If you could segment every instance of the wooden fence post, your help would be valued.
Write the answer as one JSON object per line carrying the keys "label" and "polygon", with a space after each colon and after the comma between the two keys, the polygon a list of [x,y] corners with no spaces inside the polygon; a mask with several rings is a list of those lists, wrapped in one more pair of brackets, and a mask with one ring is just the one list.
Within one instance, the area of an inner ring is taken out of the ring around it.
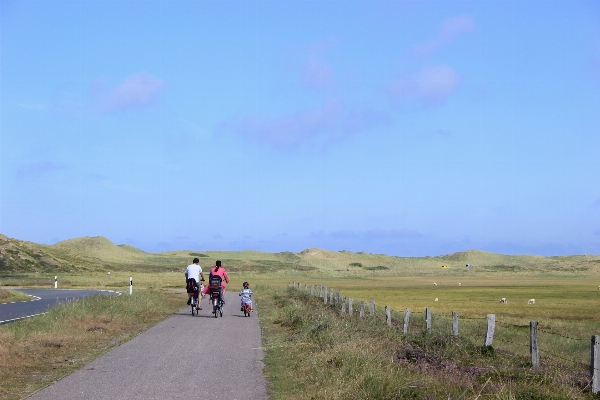
{"label": "wooden fence post", "polygon": [[327,294],[327,286],[324,286],[323,296],[323,300],[324,304],[327,304],[328,297]]}
{"label": "wooden fence post", "polygon": [[342,295],[341,306],[341,312],[343,315],[346,311],[346,296],[344,295]]}
{"label": "wooden fence post", "polygon": [[538,368],[540,364],[539,361],[539,352],[537,339],[538,321],[530,321],[530,351],[532,367],[534,368]]}
{"label": "wooden fence post", "polygon": [[406,308],[405,313],[403,331],[403,333],[406,334],[408,333],[409,322],[410,318],[411,312],[410,308]]}
{"label": "wooden fence post", "polygon": [[337,308],[339,305],[339,290],[336,290],[335,295],[335,307]]}
{"label": "wooden fence post", "polygon": [[370,315],[372,318],[375,314],[375,302],[374,300],[370,300]]}
{"label": "wooden fence post", "polygon": [[334,304],[334,289],[330,289],[330,297],[329,302],[330,306]]}
{"label": "wooden fence post", "polygon": [[353,298],[349,298],[348,301],[348,313],[351,315],[353,315]]}
{"label": "wooden fence post", "polygon": [[486,336],[484,344],[486,346],[492,346],[494,334],[495,332],[495,314],[488,314],[487,317],[487,323],[488,321]]}
{"label": "wooden fence post", "polygon": [[426,322],[426,328],[429,333],[431,330],[431,310],[430,308],[426,308],[425,316]]}
{"label": "wooden fence post", "polygon": [[365,310],[365,301],[361,301],[360,309],[360,313],[359,315],[362,320],[364,318]]}
{"label": "wooden fence post", "polygon": [[458,313],[455,311],[453,311],[452,314],[452,330],[453,336],[457,337],[459,335],[458,324]]}
{"label": "wooden fence post", "polygon": [[385,307],[386,321],[389,327],[390,326],[392,325],[391,318],[391,311],[390,307],[386,305]]}
{"label": "wooden fence post", "polygon": [[302,290],[301,289],[301,284],[302,283],[298,282],[297,287],[298,291]]}
{"label": "wooden fence post", "polygon": [[310,296],[313,296],[314,294],[314,287],[315,289],[314,285],[311,285],[310,290]]}
{"label": "wooden fence post", "polygon": [[592,377],[592,393],[595,394],[600,392],[600,372],[599,374],[600,366],[600,336],[594,334],[591,338],[591,363],[590,370]]}

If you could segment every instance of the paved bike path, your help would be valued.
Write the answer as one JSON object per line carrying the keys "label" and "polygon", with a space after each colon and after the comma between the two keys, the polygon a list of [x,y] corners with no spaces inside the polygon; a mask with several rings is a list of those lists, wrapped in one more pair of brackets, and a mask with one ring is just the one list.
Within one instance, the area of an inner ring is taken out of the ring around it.
{"label": "paved bike path", "polygon": [[265,380],[262,375],[263,357],[260,328],[255,314],[245,318],[239,307],[239,298],[236,293],[227,293],[223,317],[214,318],[209,309],[207,301],[203,302],[204,309],[196,316],[192,317],[189,306],[129,341],[104,354],[77,371],[29,397],[33,400],[54,399],[105,399],[109,398],[130,399],[196,399],[260,400],[268,399]]}

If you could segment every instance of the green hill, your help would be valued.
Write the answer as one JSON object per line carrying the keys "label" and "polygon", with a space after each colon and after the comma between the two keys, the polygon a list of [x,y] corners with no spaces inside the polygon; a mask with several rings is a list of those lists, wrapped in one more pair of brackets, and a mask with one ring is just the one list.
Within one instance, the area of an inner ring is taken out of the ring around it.
{"label": "green hill", "polygon": [[[98,270],[153,271],[182,271],[196,256],[200,257],[202,267],[210,267],[219,258],[229,271],[262,272],[294,272],[312,275],[316,272],[333,276],[362,276],[366,274],[384,275],[428,275],[439,274],[460,275],[484,272],[575,273],[600,273],[600,256],[589,255],[581,256],[547,257],[524,255],[504,255],[476,250],[472,250],[434,257],[401,257],[359,252],[341,251],[337,252],[313,248],[296,253],[290,252],[271,253],[256,251],[210,251],[184,250],[159,253],[149,253],[128,245],[117,245],[104,237],[85,237],[66,240],[51,246],[12,239],[0,234],[0,272],[48,272]],[[471,264],[473,268],[465,268],[465,264]]]}
{"label": "green hill", "polygon": [[84,256],[97,258],[97,259],[110,262],[133,262],[146,257],[147,253],[131,246],[125,245],[118,246],[106,238],[101,236],[95,237],[84,237],[62,241],[52,246],[55,249],[78,254]]}

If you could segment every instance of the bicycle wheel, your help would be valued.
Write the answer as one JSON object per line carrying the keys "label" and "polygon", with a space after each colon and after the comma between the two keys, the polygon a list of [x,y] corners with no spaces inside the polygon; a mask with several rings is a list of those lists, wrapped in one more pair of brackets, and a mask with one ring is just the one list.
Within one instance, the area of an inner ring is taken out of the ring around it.
{"label": "bicycle wheel", "polygon": [[191,309],[192,315],[193,317],[196,313],[197,315],[197,312],[195,308],[195,306],[192,302]]}

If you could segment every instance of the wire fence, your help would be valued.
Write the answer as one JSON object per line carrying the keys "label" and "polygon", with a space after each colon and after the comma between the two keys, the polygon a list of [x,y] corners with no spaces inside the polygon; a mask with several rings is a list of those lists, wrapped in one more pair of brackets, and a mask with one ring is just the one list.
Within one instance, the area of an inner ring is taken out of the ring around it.
{"label": "wire fence", "polygon": [[[389,310],[389,320],[385,309],[379,306],[372,308],[372,300],[352,299],[342,295],[339,291],[319,285],[307,286],[302,287],[300,283],[292,282],[289,286],[310,295],[322,298],[324,304],[348,314],[351,303],[353,314],[358,317],[362,314],[364,318],[372,318],[385,319],[387,323],[408,335],[421,335],[429,333],[457,335],[484,347],[488,328],[488,317],[459,317],[456,322],[452,315],[440,314],[432,314],[426,310]],[[571,326],[572,332],[557,331],[565,328],[565,322],[557,320],[555,328],[547,321],[536,329],[536,343],[539,350],[539,359],[542,364],[561,365],[577,371],[581,374],[590,375],[590,380],[595,380],[594,374],[600,367],[598,361],[594,361],[593,336],[584,336],[580,328]],[[531,325],[500,320],[495,320],[495,328],[493,336],[493,349],[525,358],[532,357]],[[592,387],[593,394],[600,391],[600,387]],[[458,321],[458,333],[454,330]],[[407,322],[407,312],[409,317]]]}

